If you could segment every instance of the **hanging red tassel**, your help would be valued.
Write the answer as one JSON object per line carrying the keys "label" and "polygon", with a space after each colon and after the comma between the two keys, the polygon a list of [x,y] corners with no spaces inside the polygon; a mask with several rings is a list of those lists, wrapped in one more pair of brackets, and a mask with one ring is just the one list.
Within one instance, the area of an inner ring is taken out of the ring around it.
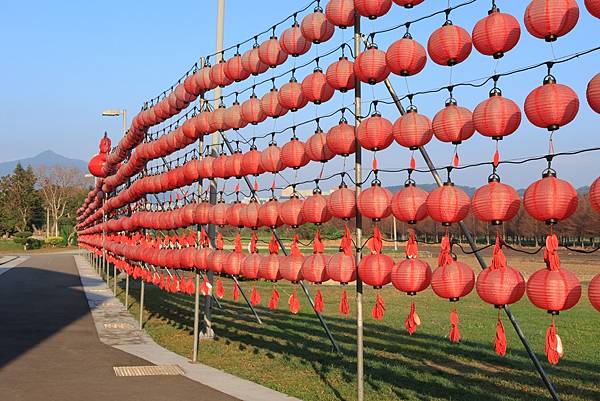
{"label": "hanging red tassel", "polygon": [[345,316],[349,315],[349,306],[348,302],[347,293],[345,289],[344,289],[342,293],[340,301],[339,310],[340,314],[345,315]]}
{"label": "hanging red tassel", "polygon": [[239,289],[237,284],[236,283],[233,287],[233,300],[238,302],[240,294]]}
{"label": "hanging red tassel", "polygon": [[251,290],[250,299],[252,305],[255,306],[261,303],[261,297],[255,286],[253,286]]}
{"label": "hanging red tassel", "polygon": [[280,296],[278,292],[275,288],[273,288],[271,297],[269,303],[268,307],[273,310],[277,309]]}
{"label": "hanging red tassel", "polygon": [[459,157],[458,152],[455,152],[453,159],[453,165],[454,167],[458,167],[460,161]]}
{"label": "hanging red tassel", "polygon": [[290,297],[289,298],[288,302],[289,306],[289,309],[292,314],[296,314],[299,312],[300,308],[300,302],[297,296],[297,290],[294,290]]}
{"label": "hanging red tassel", "polygon": [[320,290],[317,290],[314,300],[314,310],[319,313],[321,313],[322,312],[324,307],[323,298]]}
{"label": "hanging red tassel", "polygon": [[562,342],[559,336],[557,335],[555,325],[553,320],[547,332],[546,337],[546,354],[549,362],[554,365],[558,364],[559,360],[563,354]]}
{"label": "hanging red tassel", "polygon": [[416,313],[416,306],[414,302],[412,302],[410,307],[410,311],[408,316],[405,322],[405,326],[409,334],[411,335],[416,332],[417,327],[420,323],[420,321],[419,317]]}
{"label": "hanging red tassel", "polygon": [[507,346],[507,342],[504,328],[499,315],[496,329],[495,348],[496,354],[503,357],[506,353]]}
{"label": "hanging red tassel", "polygon": [[200,285],[200,293],[205,296],[210,295],[210,284],[206,278],[206,276],[204,276],[204,279]]}
{"label": "hanging red tassel", "polygon": [[223,299],[225,294],[225,291],[223,286],[222,281],[219,277],[217,280],[216,286],[217,285],[215,293],[216,293],[216,295],[219,299]]}
{"label": "hanging red tassel", "polygon": [[451,330],[449,336],[451,342],[455,343],[459,342],[461,335],[460,337],[460,332],[458,326],[458,314],[455,308],[453,308],[450,315],[451,325],[452,325]]}
{"label": "hanging red tassel", "polygon": [[380,294],[377,294],[375,304],[372,310],[372,317],[376,320],[382,320],[384,316],[385,310],[385,304],[383,299]]}
{"label": "hanging red tassel", "polygon": [[498,167],[500,159],[500,157],[498,149],[497,148],[493,156],[493,165],[494,167]]}
{"label": "hanging red tassel", "polygon": [[410,160],[409,167],[411,170],[415,170],[416,168],[416,162],[414,158],[414,156],[411,156]]}

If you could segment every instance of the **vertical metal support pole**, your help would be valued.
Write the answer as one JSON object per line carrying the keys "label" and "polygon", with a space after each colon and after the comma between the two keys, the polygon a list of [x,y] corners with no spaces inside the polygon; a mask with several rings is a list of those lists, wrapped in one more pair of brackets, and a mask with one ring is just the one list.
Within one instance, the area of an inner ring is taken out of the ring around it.
{"label": "vertical metal support pole", "polygon": [[[363,336],[363,283],[357,273],[356,288],[356,308],[357,330],[357,401],[364,401],[364,359]],[[362,183],[362,157],[361,146],[358,140],[357,131],[360,124],[361,108],[361,82],[357,77],[355,80],[355,141],[356,145],[355,158],[355,194],[357,203],[361,191]],[[362,217],[358,209],[356,212],[356,229],[355,233],[357,246],[356,253],[356,266],[358,267],[362,257],[360,245],[362,242]],[[360,22],[360,15],[355,11],[354,38],[354,52],[356,58],[361,52],[362,43]]]}
{"label": "vertical metal support pole", "polygon": [[393,216],[393,234],[394,246],[394,250],[396,251],[398,250],[397,237],[397,221],[395,216]]}
{"label": "vertical metal support pole", "polygon": [[128,302],[129,294],[129,274],[126,275],[125,290],[125,306],[126,310],[128,310],[129,300]]}
{"label": "vertical metal support pole", "polygon": [[[525,349],[533,363],[544,384],[547,388],[551,396],[554,401],[560,401],[560,398],[555,388],[541,364],[539,360],[533,351],[527,339],[522,331],[518,322],[512,313],[508,305],[503,308]],[[487,265],[481,254],[477,251],[477,247],[469,229],[462,220],[459,225],[469,244],[474,253],[481,268],[485,269]],[[438,187],[442,186],[443,182],[425,148],[419,146],[419,150],[433,177]],[[385,84],[395,104],[401,115],[406,113],[389,79],[385,79]]]}
{"label": "vertical metal support pole", "polygon": [[114,275],[113,292],[116,297],[117,291],[117,275],[118,277],[117,266],[114,264],[113,263]]}
{"label": "vertical metal support pole", "polygon": [[145,288],[145,284],[144,280],[141,280],[140,288],[140,292],[139,321],[139,329],[142,330],[143,328],[143,322],[144,302]]}
{"label": "vertical metal support pole", "polygon": [[127,113],[126,109],[122,109],[121,111],[122,121],[122,127],[123,135],[124,137],[127,131]]}
{"label": "vertical metal support pole", "polygon": [[194,323],[193,330],[194,336],[192,356],[192,363],[197,363],[198,359],[199,326],[199,322],[200,288],[200,276],[198,272],[195,272],[195,286],[194,309]]}

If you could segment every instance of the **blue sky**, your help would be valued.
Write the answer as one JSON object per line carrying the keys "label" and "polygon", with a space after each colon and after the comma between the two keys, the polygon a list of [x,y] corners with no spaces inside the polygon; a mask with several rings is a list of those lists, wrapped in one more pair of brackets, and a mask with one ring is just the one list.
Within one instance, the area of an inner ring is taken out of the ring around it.
{"label": "blue sky", "polygon": [[[49,148],[66,156],[87,160],[96,151],[100,134],[107,129],[114,140],[120,135],[120,119],[99,116],[103,108],[126,108],[132,116],[146,100],[166,89],[202,55],[213,52],[215,45],[216,0],[127,2],[111,0],[78,2],[77,1],[31,1],[25,6],[16,2],[5,3],[0,20],[0,47],[3,57],[0,69],[4,87],[0,99],[0,134],[4,141],[0,149],[0,161],[30,156]],[[557,151],[597,146],[600,117],[591,110],[584,99],[587,82],[599,71],[600,52],[556,67],[554,72],[559,82],[570,85],[580,96],[581,106],[577,119],[557,133],[555,140]],[[600,21],[589,15],[580,0],[580,20],[575,29],[552,45],[529,35],[523,25],[520,43],[497,64],[497,71],[502,72],[600,45]],[[226,0],[225,46],[247,38],[297,9],[303,8],[309,1]],[[501,143],[502,158],[514,158],[544,154],[547,149],[547,131],[531,126],[525,118],[520,129]],[[582,156],[558,159],[555,164],[560,176],[577,186],[588,185],[597,175],[600,152]],[[429,13],[446,5],[446,1],[429,0],[410,11],[394,6],[389,14],[374,21],[364,21],[363,32],[386,28]],[[504,95],[515,100],[521,107],[528,92],[541,83],[546,71],[541,68],[499,80]],[[491,75],[496,62],[473,51],[472,57],[452,70],[454,83]],[[429,60],[424,72],[407,80],[411,91],[428,90],[449,84],[450,68],[436,66]],[[277,129],[339,108],[354,101],[351,92],[318,107],[310,105],[300,112],[288,115],[277,122]],[[494,148],[492,141],[477,135],[461,146],[460,152],[463,163],[489,160]],[[486,15],[491,1],[481,0],[451,13],[451,19],[471,32],[476,21]],[[544,165],[540,163],[501,169],[504,181],[522,188],[538,177]],[[407,167],[410,152],[395,145],[379,155],[380,167]],[[461,105],[471,108],[487,97],[490,86],[477,89],[459,89],[454,93]],[[445,93],[414,98],[421,112],[431,117],[444,105]],[[429,34],[444,22],[441,15],[414,25],[411,29],[414,38],[425,45]],[[485,168],[458,172],[455,181],[474,186],[483,184],[489,172]],[[452,146],[434,140],[428,147],[437,164],[446,164],[451,160]],[[497,0],[500,9],[515,15],[521,22],[527,1]],[[351,38],[351,30],[337,30],[333,39],[317,47],[321,55]],[[377,37],[376,41],[383,50],[405,32],[401,29]],[[364,101],[388,96],[381,87],[363,89]],[[314,176],[321,166],[313,163],[299,173],[300,179]],[[403,183],[404,175],[382,175],[384,183],[390,185]],[[403,78],[393,77],[398,94],[406,94],[407,84]],[[382,114],[393,121],[399,116],[391,106],[382,106]],[[341,169],[341,160],[326,164],[325,175]],[[274,127],[269,121],[255,129],[256,134],[265,134]],[[314,45],[309,53],[296,62],[303,63],[315,57],[317,49]],[[298,133],[303,140],[313,133],[313,125]],[[339,56],[335,54],[322,60],[321,65],[325,67]],[[288,70],[293,64],[292,58],[274,73]],[[297,74],[299,79],[312,71],[308,66]],[[427,175],[418,175],[419,182],[433,182]],[[321,123],[324,129],[335,123],[334,118]],[[247,138],[253,134],[252,127],[241,131]],[[290,135],[279,135],[279,144],[283,145]],[[365,165],[370,166],[371,154],[365,151]],[[260,95],[268,90],[268,84],[256,89]],[[278,87],[288,80],[283,78],[277,81]],[[243,89],[248,85],[242,82],[236,88]],[[258,79],[270,77],[271,70]],[[294,173],[285,172],[288,180]],[[291,25],[287,22],[278,32]],[[224,94],[235,90],[227,87]],[[417,165],[424,164],[417,156]]]}

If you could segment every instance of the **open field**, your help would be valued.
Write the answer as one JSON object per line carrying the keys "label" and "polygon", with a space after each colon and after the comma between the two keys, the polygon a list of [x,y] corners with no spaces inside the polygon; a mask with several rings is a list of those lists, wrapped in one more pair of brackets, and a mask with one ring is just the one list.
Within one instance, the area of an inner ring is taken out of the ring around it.
{"label": "open field", "polygon": [[[375,322],[370,313],[377,291],[365,287],[365,400],[399,399],[420,400],[531,400],[549,398],[525,351],[507,318],[503,317],[508,343],[507,356],[498,358],[493,349],[497,311],[479,299],[475,291],[458,303],[462,341],[457,345],[448,341],[450,304],[434,295],[430,289],[413,299],[389,286],[380,291],[386,302],[385,320]],[[216,340],[201,342],[199,360],[204,363],[306,400],[351,400],[355,398],[355,354],[356,336],[354,286],[348,286],[350,317],[340,316],[338,308],[342,287],[338,285],[321,285],[326,308],[323,314],[342,350],[341,357],[334,352],[302,292],[297,292],[303,307],[298,315],[289,314],[287,299],[296,286],[282,282],[274,284],[281,295],[278,311],[266,309],[273,283],[261,282],[257,284],[262,296],[262,306],[257,308],[264,325],[256,324],[244,302],[232,302],[232,280],[223,279],[226,291],[221,308],[213,308],[213,326],[217,335]],[[548,363],[544,352],[545,334],[551,319],[547,313],[536,308],[525,298],[512,308],[531,344],[564,400],[571,401],[600,399],[600,316],[587,301],[586,284],[600,269],[600,255],[580,255],[561,250],[562,266],[575,272],[584,284],[584,294],[579,304],[556,318],[557,329],[565,345],[565,356],[556,367]],[[166,293],[153,286],[146,286],[146,329],[158,343],[182,355],[190,356],[192,347],[193,297]],[[507,251],[508,262],[527,276],[543,266],[542,253],[533,256]],[[412,299],[417,301],[417,310],[423,322],[414,335],[409,336],[404,328],[404,322]],[[430,265],[435,266],[437,247],[420,247]],[[479,268],[473,256],[459,254],[459,259],[469,263],[477,273]],[[132,302],[140,296],[137,282],[130,291]],[[138,314],[138,302],[129,307],[134,316]],[[242,286],[248,294],[253,282],[243,282]],[[309,285],[313,295],[318,286]],[[483,252],[489,261],[490,251]]]}

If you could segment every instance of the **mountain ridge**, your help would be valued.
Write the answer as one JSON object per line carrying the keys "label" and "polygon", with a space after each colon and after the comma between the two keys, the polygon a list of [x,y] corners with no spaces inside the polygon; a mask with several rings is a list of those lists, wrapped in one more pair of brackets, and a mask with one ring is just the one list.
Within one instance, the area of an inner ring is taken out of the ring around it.
{"label": "mountain ridge", "polygon": [[63,167],[73,167],[78,169],[87,174],[87,162],[78,159],[68,158],[57,153],[51,150],[47,150],[31,157],[1,162],[0,163],[0,176],[4,176],[12,174],[17,164],[20,163],[25,169],[29,166],[35,169],[42,166],[51,167],[57,165]]}

